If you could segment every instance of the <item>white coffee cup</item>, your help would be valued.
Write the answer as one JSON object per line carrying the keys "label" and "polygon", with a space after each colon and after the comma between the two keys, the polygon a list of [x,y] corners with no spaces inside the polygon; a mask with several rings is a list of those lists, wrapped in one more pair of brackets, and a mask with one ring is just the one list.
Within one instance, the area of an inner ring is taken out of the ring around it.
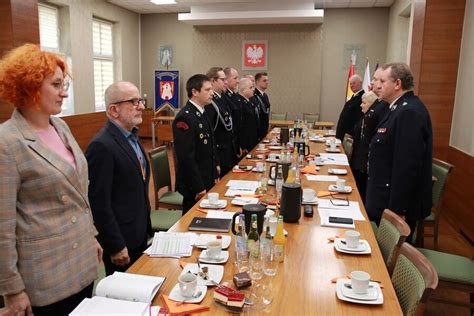
{"label": "white coffee cup", "polygon": [[259,144],[258,146],[258,150],[265,150],[265,144],[261,143],[263,144]]}
{"label": "white coffee cup", "polygon": [[219,258],[220,255],[222,250],[222,240],[217,239],[215,240],[211,240],[206,243],[206,249],[207,247],[206,253],[208,258],[215,259]]}
{"label": "white coffee cup", "polygon": [[318,156],[316,156],[314,160],[316,165],[322,164],[322,157]]}
{"label": "white coffee cup", "polygon": [[330,149],[331,151],[335,151],[337,148],[337,144],[335,142],[331,142],[330,145]]}
{"label": "white coffee cup", "polygon": [[257,162],[256,165],[256,171],[261,172],[265,171],[264,170],[264,163],[262,162]]}
{"label": "white coffee cup", "polygon": [[360,233],[358,231],[352,230],[348,230],[345,232],[345,236],[346,246],[349,248],[358,248],[359,246]]}
{"label": "white coffee cup", "polygon": [[189,272],[188,273],[182,274],[178,279],[180,290],[180,292],[181,296],[186,297],[192,297],[194,294],[196,290],[197,284],[197,276]]}
{"label": "white coffee cup", "polygon": [[347,180],[343,179],[340,178],[336,180],[336,186],[337,190],[341,191],[345,190],[346,182],[346,181]]}
{"label": "white coffee cup", "polygon": [[308,164],[311,166],[315,166],[316,165],[316,161],[312,159],[308,161]]}
{"label": "white coffee cup", "polygon": [[315,198],[316,194],[315,190],[314,190],[310,188],[305,188],[307,189],[303,189],[303,200],[306,201],[311,201]]}
{"label": "white coffee cup", "polygon": [[275,153],[270,153],[268,156],[269,159],[272,160],[276,160],[277,156],[277,154]]}
{"label": "white coffee cup", "polygon": [[351,286],[354,293],[359,294],[365,294],[367,293],[370,280],[370,276],[367,272],[361,271],[354,271],[352,272],[351,273]]}
{"label": "white coffee cup", "polygon": [[212,193],[208,193],[208,199],[209,203],[215,205],[219,203],[219,193],[215,192],[210,192]]}

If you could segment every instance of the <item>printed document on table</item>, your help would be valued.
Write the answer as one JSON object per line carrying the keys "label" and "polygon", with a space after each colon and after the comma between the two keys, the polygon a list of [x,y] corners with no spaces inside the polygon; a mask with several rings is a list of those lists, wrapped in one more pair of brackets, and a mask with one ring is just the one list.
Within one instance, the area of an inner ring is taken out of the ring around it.
{"label": "printed document on table", "polygon": [[323,153],[322,153],[320,153],[320,155],[322,159],[322,164],[325,165],[340,165],[349,166],[349,163],[346,155],[344,154]]}
{"label": "printed document on table", "polygon": [[228,219],[232,219],[235,212],[222,211],[210,210],[207,213],[206,217],[209,218],[219,218]]}
{"label": "printed document on table", "polygon": [[329,217],[351,217],[346,214],[342,213],[340,210],[322,209],[318,208],[318,212],[320,217],[320,225],[326,227],[335,227],[346,228],[350,228],[354,229],[355,228],[355,224],[332,223],[329,222]]}
{"label": "printed document on table", "polygon": [[198,236],[194,233],[179,233],[157,232],[154,236],[152,245],[144,252],[153,257],[186,257],[191,256],[192,252],[192,246]]}
{"label": "printed document on table", "polygon": [[233,197],[241,195],[255,194],[256,190],[256,187],[254,190],[253,188],[249,189],[244,189],[246,188],[241,189],[237,189],[230,187],[225,193],[224,195],[227,197]]}
{"label": "printed document on table", "polygon": [[228,187],[234,189],[251,189],[255,190],[256,189],[260,186],[260,181],[244,180],[229,180],[226,185]]}
{"label": "printed document on table", "polygon": [[332,175],[314,175],[306,174],[305,176],[307,177],[308,181],[313,181],[330,182],[334,182],[338,180],[339,178],[339,177]]}
{"label": "printed document on table", "polygon": [[[366,220],[360,209],[358,201],[349,201],[349,206],[341,205],[333,205],[338,203],[338,199],[333,199],[332,203],[330,199],[319,199],[318,204],[318,210],[324,209],[330,211],[328,214],[331,214],[328,216],[341,217],[349,217],[355,219],[353,220],[358,220],[362,221]],[[332,215],[334,214],[340,214],[338,215]]]}

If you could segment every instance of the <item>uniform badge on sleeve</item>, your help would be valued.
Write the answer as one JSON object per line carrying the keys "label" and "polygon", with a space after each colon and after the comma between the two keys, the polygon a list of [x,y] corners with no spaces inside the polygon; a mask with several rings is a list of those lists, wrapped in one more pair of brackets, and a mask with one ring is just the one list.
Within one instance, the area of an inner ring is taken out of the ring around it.
{"label": "uniform badge on sleeve", "polygon": [[385,133],[387,129],[385,128],[378,128],[377,133]]}
{"label": "uniform badge on sleeve", "polygon": [[189,127],[187,123],[182,121],[179,122],[175,125],[180,129],[186,130],[190,128]]}

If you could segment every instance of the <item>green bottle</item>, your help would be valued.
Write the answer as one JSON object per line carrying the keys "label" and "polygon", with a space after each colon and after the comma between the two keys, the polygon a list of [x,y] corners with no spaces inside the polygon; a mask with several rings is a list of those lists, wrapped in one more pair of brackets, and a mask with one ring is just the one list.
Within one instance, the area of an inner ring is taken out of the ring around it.
{"label": "green bottle", "polygon": [[251,218],[251,228],[249,233],[247,237],[248,239],[248,252],[249,250],[251,256],[258,257],[260,252],[260,245],[259,240],[260,242],[260,237],[257,230],[257,215],[252,213]]}

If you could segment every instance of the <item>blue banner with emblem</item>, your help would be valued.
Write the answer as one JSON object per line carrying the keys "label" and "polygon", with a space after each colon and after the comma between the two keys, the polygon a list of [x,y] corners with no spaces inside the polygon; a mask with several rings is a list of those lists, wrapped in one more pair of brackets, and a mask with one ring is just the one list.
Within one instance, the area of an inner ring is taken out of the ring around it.
{"label": "blue banner with emblem", "polygon": [[155,112],[156,112],[166,107],[169,107],[176,111],[179,107],[179,71],[175,70],[155,70],[155,104],[154,108]]}

